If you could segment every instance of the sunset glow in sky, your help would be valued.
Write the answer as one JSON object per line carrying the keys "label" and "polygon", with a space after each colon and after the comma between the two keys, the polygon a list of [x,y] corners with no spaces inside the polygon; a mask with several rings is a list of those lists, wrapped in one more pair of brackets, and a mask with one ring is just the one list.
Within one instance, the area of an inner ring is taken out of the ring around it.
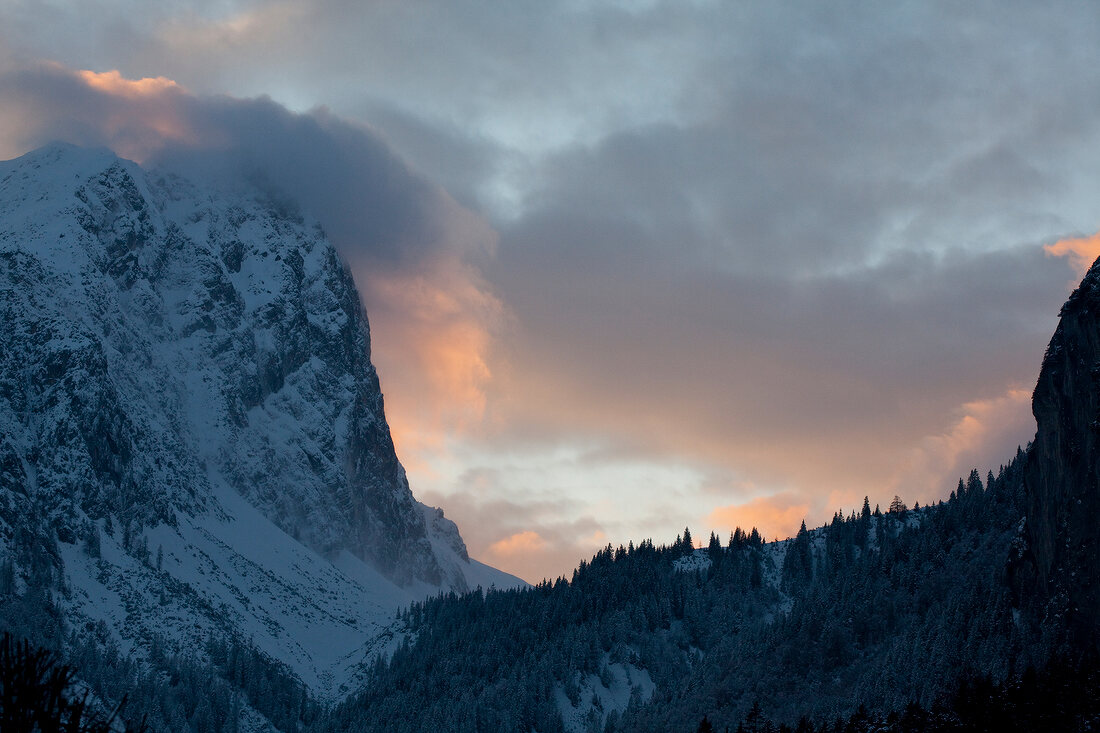
{"label": "sunset glow in sky", "polygon": [[1090,3],[745,3],[660,1],[577,3],[235,1],[153,4],[112,0],[99,4],[0,0],[0,158],[14,157],[53,139],[108,147],[150,166],[248,165],[301,201],[322,223],[353,269],[366,302],[387,411],[415,496],[455,518],[474,557],[531,580],[563,574],[606,543],[671,542],[687,524],[697,539],[755,525],[770,539],[870,503],[943,499],[972,468],[994,471],[1034,435],[1029,396],[1060,305],[1100,247],[1100,9]]}

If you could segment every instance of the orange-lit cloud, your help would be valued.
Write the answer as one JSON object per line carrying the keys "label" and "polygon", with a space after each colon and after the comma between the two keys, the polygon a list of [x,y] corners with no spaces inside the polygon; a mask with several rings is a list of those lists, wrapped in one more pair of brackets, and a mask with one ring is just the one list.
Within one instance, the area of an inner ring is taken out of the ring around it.
{"label": "orange-lit cloud", "polygon": [[998,465],[1008,462],[1014,457],[1004,449],[1015,436],[1034,436],[1034,422],[1030,412],[1031,392],[1021,388],[1011,388],[998,397],[964,403],[957,411],[955,421],[943,434],[926,436],[911,452],[909,459],[889,484],[890,493],[900,494],[911,506],[914,501],[926,502],[944,498],[944,493],[953,488],[958,478],[964,478],[975,468],[982,472],[992,469],[995,473]]}
{"label": "orange-lit cloud", "polygon": [[1061,239],[1052,244],[1044,245],[1043,249],[1048,256],[1068,257],[1079,277],[1084,275],[1100,254],[1100,231],[1092,236]]}
{"label": "orange-lit cloud", "polygon": [[802,521],[807,518],[811,506],[803,498],[788,492],[778,494],[758,497],[745,503],[716,508],[709,514],[704,523],[707,527],[716,529],[721,536],[726,535],[736,527],[740,527],[747,532],[756,527],[764,538],[770,540],[776,537],[781,538],[791,536],[797,532]]}
{"label": "orange-lit cloud", "polygon": [[169,144],[182,144],[192,146],[216,144],[216,135],[209,135],[195,115],[196,98],[171,79],[162,76],[128,80],[116,70],[97,72],[89,70],[72,71],[52,62],[44,62],[36,66],[7,73],[2,80],[5,96],[11,101],[0,114],[0,152],[14,155],[56,139],[83,145],[107,146],[122,156],[142,163]]}
{"label": "orange-lit cloud", "polygon": [[[488,532],[499,531],[500,526],[482,517],[480,522],[468,520],[460,523],[460,527],[467,542],[471,556],[531,582],[537,582],[544,578],[567,577],[580,561],[589,559],[607,544],[609,538],[600,530],[579,537],[568,527],[556,523],[539,524],[537,516],[533,521],[536,528],[517,531],[491,543],[483,544],[479,535]],[[580,520],[574,530],[581,525],[591,524],[591,520]],[[468,512],[470,507],[456,507],[460,513]]]}
{"label": "orange-lit cloud", "polygon": [[[484,388],[491,376],[485,353],[490,341],[489,325],[499,317],[502,307],[497,299],[472,278],[454,282],[457,272],[385,277],[377,280],[368,275],[364,276],[371,284],[375,297],[382,305],[373,309],[378,318],[372,317],[372,327],[387,337],[385,352],[397,345],[403,351],[400,368],[395,364],[391,371],[394,381],[401,381],[401,371],[411,367],[423,370],[431,391],[416,396],[417,407],[439,415],[446,412],[456,413],[455,418],[480,419],[485,409]],[[400,316],[405,333],[385,333],[391,330],[390,321]]]}
{"label": "orange-lit cloud", "polygon": [[451,254],[417,272],[375,273],[360,269],[355,277],[369,297],[368,315],[375,345],[372,357],[378,367],[387,401],[387,414],[395,444],[413,482],[433,475],[432,458],[445,451],[448,436],[476,430],[485,417],[487,394],[493,374],[489,364],[489,352],[505,313],[504,305],[491,291],[478,272]]}
{"label": "orange-lit cloud", "polygon": [[137,79],[125,79],[117,69],[105,72],[96,72],[88,70],[82,70],[77,73],[89,86],[95,89],[112,95],[131,98],[149,97],[171,91],[183,91],[181,87],[174,81],[162,76]]}
{"label": "orange-lit cloud", "polygon": [[598,545],[606,541],[608,538],[605,532],[601,530],[597,530],[589,536],[583,539],[583,544],[594,545]]}
{"label": "orange-lit cloud", "polygon": [[765,538],[784,538],[796,532],[803,518],[811,528],[827,522],[837,510],[846,513],[860,510],[864,496],[870,496],[872,508],[898,493],[911,507],[915,501],[924,504],[945,498],[960,477],[964,478],[976,467],[985,479],[986,470],[997,471],[998,465],[1009,462],[1013,456],[1006,446],[1035,432],[1030,410],[1030,390],[1013,387],[1000,396],[966,402],[957,409],[948,428],[941,433],[925,436],[902,457],[901,464],[892,474],[884,475],[881,482],[866,481],[847,487],[823,487],[812,496],[787,492],[756,498],[749,502],[715,509],[707,518],[706,526],[727,529],[738,525],[747,531],[754,524]]}
{"label": "orange-lit cloud", "polygon": [[537,552],[546,548],[546,542],[536,531],[525,530],[493,543],[489,547],[489,554],[495,557],[510,557]]}
{"label": "orange-lit cloud", "polygon": [[104,117],[100,123],[114,150],[124,157],[142,162],[168,142],[199,144],[199,133],[176,98],[186,91],[173,80],[161,76],[137,79],[126,79],[116,69],[101,73],[82,69],[77,75],[90,89],[110,96],[120,101]]}

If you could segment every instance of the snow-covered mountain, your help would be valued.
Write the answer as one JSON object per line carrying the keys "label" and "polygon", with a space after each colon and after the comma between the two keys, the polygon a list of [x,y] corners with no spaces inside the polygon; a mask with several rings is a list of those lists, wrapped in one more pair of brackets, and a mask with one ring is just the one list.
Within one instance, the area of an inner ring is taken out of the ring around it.
{"label": "snow-covered mountain", "polygon": [[0,164],[0,537],[10,558],[37,542],[62,563],[65,610],[72,626],[102,629],[139,654],[156,638],[180,647],[203,643],[212,632],[244,638],[289,667],[319,694],[337,694],[366,654],[385,647],[394,611],[410,601],[439,591],[523,582],[470,559],[454,522],[414,499],[390,438],[378,378],[370,361],[368,326],[351,275],[318,225],[285,202],[239,184],[230,191],[139,167],[108,152],[56,144]]}

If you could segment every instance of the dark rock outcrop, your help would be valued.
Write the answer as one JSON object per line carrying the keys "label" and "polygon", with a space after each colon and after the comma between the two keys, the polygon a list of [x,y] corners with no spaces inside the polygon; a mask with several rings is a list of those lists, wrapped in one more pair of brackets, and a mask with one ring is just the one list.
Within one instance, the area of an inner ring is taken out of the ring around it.
{"label": "dark rock outcrop", "polygon": [[1100,260],[1096,261],[1063,307],[1059,324],[1045,354],[1040,374],[1033,396],[1033,412],[1037,422],[1037,434],[1029,452],[1025,482],[1028,509],[1023,535],[1027,542],[1012,575],[1017,596],[1053,651],[1070,651],[1096,647],[1100,637],[1100,469]]}

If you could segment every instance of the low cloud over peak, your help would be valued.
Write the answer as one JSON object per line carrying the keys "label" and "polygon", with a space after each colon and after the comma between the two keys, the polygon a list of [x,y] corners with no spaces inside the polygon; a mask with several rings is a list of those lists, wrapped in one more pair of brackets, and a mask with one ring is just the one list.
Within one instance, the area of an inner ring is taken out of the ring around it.
{"label": "low cloud over peak", "polygon": [[375,132],[320,109],[296,114],[266,97],[251,99],[195,95],[166,77],[127,80],[118,72],[72,71],[50,62],[0,72],[0,148],[10,157],[55,139],[86,146],[104,146],[145,165],[226,181],[243,180],[270,190],[272,197],[291,201],[317,219],[352,268],[367,308],[376,347],[373,356],[384,381],[396,440],[415,465],[418,445],[438,445],[449,430],[480,418],[484,410],[488,351],[503,308],[478,270],[478,262],[493,253],[496,234],[479,216],[457,204],[444,190],[415,172]]}

